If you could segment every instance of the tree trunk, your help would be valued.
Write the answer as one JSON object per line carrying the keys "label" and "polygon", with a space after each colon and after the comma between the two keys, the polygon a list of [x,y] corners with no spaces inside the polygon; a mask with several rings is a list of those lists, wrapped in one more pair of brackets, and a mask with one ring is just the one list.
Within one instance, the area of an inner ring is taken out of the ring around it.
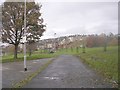
{"label": "tree trunk", "polygon": [[29,56],[31,56],[32,52],[31,48],[29,48]]}
{"label": "tree trunk", "polygon": [[17,59],[17,55],[18,45],[13,45],[15,46],[14,55],[14,59]]}
{"label": "tree trunk", "polygon": [[73,48],[71,46],[71,50],[73,53]]}
{"label": "tree trunk", "polygon": [[107,50],[107,38],[105,38],[104,45],[104,52],[108,51]]}
{"label": "tree trunk", "polygon": [[85,53],[85,46],[81,47],[83,48],[83,53]]}
{"label": "tree trunk", "polygon": [[104,45],[104,52],[108,51],[107,50],[107,45]]}
{"label": "tree trunk", "polygon": [[78,53],[79,50],[78,49],[80,48],[76,47],[76,52]]}

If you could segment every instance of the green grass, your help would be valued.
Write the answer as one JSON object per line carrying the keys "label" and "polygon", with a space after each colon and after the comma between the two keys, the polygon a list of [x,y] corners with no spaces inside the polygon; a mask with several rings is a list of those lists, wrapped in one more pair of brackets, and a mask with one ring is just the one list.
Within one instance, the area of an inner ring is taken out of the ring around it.
{"label": "green grass", "polygon": [[[82,53],[82,48],[79,48],[78,52],[76,49],[77,48],[70,49],[72,48],[66,49],[62,49],[57,51],[56,53],[52,54],[51,54],[46,51],[44,52],[43,50],[41,54],[41,51],[37,51],[32,54],[33,55],[29,57],[27,53],[27,60],[31,60],[45,58],[49,58],[54,57],[59,55],[64,54],[76,55],[80,57],[82,61],[89,65],[92,68],[97,71],[97,72],[105,77],[111,81],[114,81],[118,83],[118,47],[116,46],[110,46],[112,47],[107,47],[107,51],[105,52],[103,51],[103,47],[91,48],[86,48],[86,53]],[[13,56],[14,55],[6,55],[8,56],[3,56],[2,59],[3,64],[5,62],[12,62],[14,61]],[[18,59],[15,61],[23,61],[23,54],[18,54]]]}
{"label": "green grass", "polygon": [[114,81],[118,83],[118,47],[116,46],[110,46],[112,47],[107,47],[107,51],[106,52],[102,51],[104,50],[103,47],[91,48],[86,48],[86,53],[81,53],[83,52],[81,47],[77,53],[77,51],[75,47],[72,52],[71,49],[67,49],[67,52],[65,49],[58,53],[69,54],[76,55],[80,57],[83,62],[87,64],[92,68],[95,70],[101,75],[105,77],[107,77],[105,78],[109,80],[108,81],[112,82]]}
{"label": "green grass", "polygon": [[31,74],[29,75],[24,79],[20,81],[19,82],[14,84],[13,87],[14,88],[22,88],[25,84],[29,83],[32,79],[40,73],[46,68],[48,67],[48,65],[52,63],[53,59],[49,61],[48,61],[37,70]]}
{"label": "green grass", "polygon": [[[37,59],[50,58],[57,56],[57,54],[56,53],[52,54],[48,53],[49,52],[44,53],[40,53],[39,51],[35,52],[30,56],[29,56],[27,52],[26,57],[27,55],[27,60],[33,60]],[[15,56],[12,54],[7,55],[3,56],[2,57],[2,63],[10,62],[19,61],[23,61],[24,59],[24,54],[20,53],[19,52],[18,57],[15,61],[13,57]]]}
{"label": "green grass", "polygon": [[[41,52],[41,50],[33,52],[31,56],[30,57],[28,53],[26,54],[27,56],[27,60],[32,60],[46,58],[50,58],[63,54],[76,54],[76,53],[75,49],[73,52],[69,52],[72,50],[68,49],[66,53],[66,49],[65,51],[64,49],[60,51],[58,50],[57,52],[53,53],[49,53],[49,51],[47,50],[42,50]],[[24,56],[23,53],[18,53],[18,57],[15,61],[14,59],[14,55],[12,54],[2,56],[2,63],[10,62],[19,61],[23,61],[24,60]]]}
{"label": "green grass", "polygon": [[112,79],[110,80],[118,82],[118,47],[108,47],[107,52],[105,52],[101,49],[103,48],[90,48],[86,49],[86,53],[80,53],[79,55],[82,60],[90,66],[94,68],[96,70],[101,74],[109,79]]}
{"label": "green grass", "polygon": [[[71,54],[69,55],[75,55],[79,53],[79,52],[76,51],[76,47],[75,49],[74,47],[72,51],[71,48],[67,48],[69,49],[61,49],[58,51],[57,52],[58,55],[65,54],[69,54],[67,55]],[[81,50],[80,48],[79,51]]]}

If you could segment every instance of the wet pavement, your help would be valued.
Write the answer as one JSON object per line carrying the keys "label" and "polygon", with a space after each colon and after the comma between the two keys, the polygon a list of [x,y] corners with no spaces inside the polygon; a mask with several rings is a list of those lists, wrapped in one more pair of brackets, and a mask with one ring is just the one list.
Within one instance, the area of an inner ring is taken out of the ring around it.
{"label": "wet pavement", "polygon": [[21,62],[16,62],[4,63],[2,64],[2,68],[0,70],[2,73],[2,88],[12,88],[14,84],[15,84],[24,79],[34,72],[47,62],[51,60],[53,58],[49,58],[47,59],[41,59],[35,60],[27,61],[27,69],[29,70],[25,71],[24,70],[23,61]]}
{"label": "wet pavement", "polygon": [[80,61],[77,57],[70,55],[62,55],[57,58],[57,59],[53,61],[53,63],[48,66],[43,72],[39,74],[34,78],[25,86],[23,87],[26,88],[112,88],[112,85],[106,82],[105,81],[101,76],[97,75],[94,71],[90,69]]}

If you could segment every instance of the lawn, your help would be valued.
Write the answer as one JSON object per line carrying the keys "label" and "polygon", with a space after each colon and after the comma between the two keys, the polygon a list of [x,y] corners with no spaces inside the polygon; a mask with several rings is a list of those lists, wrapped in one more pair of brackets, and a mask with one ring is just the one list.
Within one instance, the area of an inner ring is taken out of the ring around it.
{"label": "lawn", "polygon": [[[47,52],[43,53],[43,51],[41,54],[41,51],[35,51],[37,52],[33,52],[33,53],[30,57],[27,52],[27,55],[26,53],[27,59],[28,60],[32,60],[46,58],[51,58],[57,56],[57,54],[53,53],[55,54],[51,54]],[[19,61],[23,61],[24,59],[24,54],[23,53],[19,53],[18,55],[18,59],[14,60],[13,56],[14,58],[14,55],[12,54],[2,56],[2,63],[10,62]]]}
{"label": "lawn", "polygon": [[[52,54],[48,53],[47,51],[45,52],[37,51],[32,54],[32,56],[29,56],[27,52],[27,60],[31,60],[45,58],[49,58],[57,56],[63,54],[67,54],[76,55],[80,57],[83,62],[87,64],[92,68],[95,70],[101,75],[105,77],[111,82],[113,82],[113,81],[117,83],[118,83],[118,47],[116,46],[110,46],[112,47],[107,47],[107,51],[105,52],[103,51],[103,47],[91,48],[86,48],[86,53],[82,53],[82,48],[80,48],[77,50],[76,48],[70,49],[72,48],[66,49],[61,49],[56,52]],[[3,63],[8,62],[12,62],[14,61],[13,56],[14,55],[7,55],[2,57],[2,61]],[[18,54],[18,59],[15,61],[21,61],[25,60],[23,58],[23,54]]]}
{"label": "lawn", "polygon": [[86,53],[80,53],[79,55],[81,59],[82,61],[83,59],[83,62],[87,63],[90,67],[94,68],[97,72],[106,77],[112,81],[114,81],[118,83],[118,47],[108,47],[106,52],[104,52],[102,47],[100,48],[88,48],[86,49]]}
{"label": "lawn", "polygon": [[67,50],[65,49],[60,51],[59,53],[64,54],[69,54],[76,55],[80,57],[82,61],[88,65],[96,71],[99,72],[97,73],[105,77],[107,81],[108,78],[108,81],[113,82],[119,83],[118,82],[118,47],[116,46],[110,46],[112,47],[107,47],[107,51],[106,52],[102,51],[104,50],[103,47],[91,48],[86,48],[86,53],[81,53],[83,52],[82,49],[83,48],[79,48],[78,52],[76,48],[72,49],[74,50],[68,49]]}

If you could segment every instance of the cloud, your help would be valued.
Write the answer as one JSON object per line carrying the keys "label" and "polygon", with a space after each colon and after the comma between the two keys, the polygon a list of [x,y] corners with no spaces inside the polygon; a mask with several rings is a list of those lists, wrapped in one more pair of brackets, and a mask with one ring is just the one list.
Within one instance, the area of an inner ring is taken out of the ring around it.
{"label": "cloud", "polygon": [[42,9],[41,9],[43,20],[44,18],[44,23],[47,23],[47,29],[45,33],[42,35],[45,35],[41,37],[42,39],[47,38],[54,38],[54,33],[57,33],[56,37],[62,36],[74,34],[90,34],[94,33],[95,34],[99,34],[104,32],[107,33],[111,32],[114,33],[118,33],[118,3],[116,2],[42,2]]}
{"label": "cloud", "polygon": [[46,3],[42,3],[43,5],[42,9],[43,13],[43,19],[44,17],[46,24],[47,22],[47,30],[43,37],[44,37],[52,36],[55,31],[57,34],[57,36],[61,36],[73,34],[88,34],[95,33],[97,34],[105,32],[107,33],[110,32],[117,33],[117,29],[118,21],[117,23],[118,17],[118,7],[117,3],[113,2],[71,2],[48,2]]}

